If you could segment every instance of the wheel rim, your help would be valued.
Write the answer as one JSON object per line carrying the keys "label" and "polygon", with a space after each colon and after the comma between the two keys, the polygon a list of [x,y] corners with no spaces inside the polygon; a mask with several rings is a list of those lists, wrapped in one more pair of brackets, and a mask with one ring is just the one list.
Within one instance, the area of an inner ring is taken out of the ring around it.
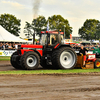
{"label": "wheel rim", "polygon": [[61,65],[65,68],[70,68],[74,65],[76,61],[76,57],[74,53],[72,52],[74,51],[69,50],[71,51],[67,50],[69,51],[65,50],[67,51],[63,51],[60,56],[60,61]]}
{"label": "wheel rim", "polygon": [[96,63],[96,67],[100,67],[100,62],[98,60]]}
{"label": "wheel rim", "polygon": [[36,57],[32,55],[33,56],[29,56],[26,61],[28,66],[30,67],[34,67],[37,63],[37,58]]}

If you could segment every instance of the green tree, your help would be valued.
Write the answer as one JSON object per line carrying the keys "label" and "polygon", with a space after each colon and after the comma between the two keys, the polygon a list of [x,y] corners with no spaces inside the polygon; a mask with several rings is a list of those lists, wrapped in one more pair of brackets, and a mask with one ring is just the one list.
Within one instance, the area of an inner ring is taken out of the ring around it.
{"label": "green tree", "polygon": [[35,19],[33,19],[32,24],[32,29],[35,30],[35,34],[39,35],[41,31],[46,30],[46,18],[44,16],[40,16]]}
{"label": "green tree", "polygon": [[[25,28],[24,29],[25,29],[24,32],[28,39],[30,37],[33,36],[33,44],[35,40],[35,34],[37,35],[40,35],[41,30],[42,31],[45,30],[45,26],[46,26],[46,20],[44,16],[39,16],[39,17],[37,17],[37,18],[32,20],[32,23],[30,24],[30,23],[26,22]],[[34,33],[36,33],[34,34]],[[26,34],[27,33],[27,34]]]}
{"label": "green tree", "polygon": [[6,14],[1,14],[0,19],[0,25],[3,27],[12,34],[17,35],[15,36],[19,36],[20,30],[20,24],[21,26],[20,22],[21,24],[21,20],[16,18],[14,15]]}
{"label": "green tree", "polygon": [[44,16],[40,16],[35,19],[34,18],[31,25],[31,27],[27,21],[26,25],[27,23],[27,30],[26,28],[27,32],[31,33],[30,28],[30,26],[32,30],[36,32],[35,33],[36,35],[40,35],[41,30],[42,31],[46,31],[47,29],[47,24],[49,20],[49,30],[55,30],[59,31],[61,29],[64,33],[64,28],[65,30],[66,35],[65,33],[65,35],[68,39],[70,35],[71,32],[72,34],[72,27],[70,27],[68,20],[63,18],[61,15],[54,15],[50,17],[48,17],[47,21],[46,18]]}
{"label": "green tree", "polygon": [[[98,26],[99,22],[98,20],[92,19],[87,19],[84,23],[83,25],[79,30],[78,34],[83,38],[87,40],[90,40],[95,39],[96,40],[98,36],[97,31]],[[98,29],[98,31],[99,31],[99,30]]]}
{"label": "green tree", "polygon": [[31,24],[28,22],[26,22],[24,29],[25,36],[28,38],[29,38],[33,35],[32,28]]}
{"label": "green tree", "polygon": [[100,21],[97,25],[96,32],[96,39],[99,40],[100,40]]}
{"label": "green tree", "polygon": [[54,15],[48,18],[49,24],[49,29],[54,30],[52,29],[56,29],[58,32],[61,28],[61,31],[63,31],[63,33],[65,28],[65,37],[69,38],[69,36],[72,32],[72,27],[70,27],[68,20],[63,18],[61,15]]}

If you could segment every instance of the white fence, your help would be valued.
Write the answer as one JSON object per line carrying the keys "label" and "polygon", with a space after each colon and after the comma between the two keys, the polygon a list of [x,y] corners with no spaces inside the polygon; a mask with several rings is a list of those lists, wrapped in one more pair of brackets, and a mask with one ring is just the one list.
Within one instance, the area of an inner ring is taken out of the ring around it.
{"label": "white fence", "polygon": [[17,50],[0,50],[0,56],[10,56]]}

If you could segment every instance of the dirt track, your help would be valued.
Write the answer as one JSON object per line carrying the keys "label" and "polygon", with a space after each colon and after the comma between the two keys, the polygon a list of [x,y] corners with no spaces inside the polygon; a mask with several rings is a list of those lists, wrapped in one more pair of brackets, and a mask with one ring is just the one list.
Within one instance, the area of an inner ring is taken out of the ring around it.
{"label": "dirt track", "polygon": [[[0,78],[0,100],[100,100],[100,72],[99,74],[93,75],[91,74],[90,76],[89,74],[85,75],[1,75]],[[0,63],[0,70],[14,70],[14,68],[9,64],[11,63],[5,62],[3,66],[3,63],[4,62]]]}

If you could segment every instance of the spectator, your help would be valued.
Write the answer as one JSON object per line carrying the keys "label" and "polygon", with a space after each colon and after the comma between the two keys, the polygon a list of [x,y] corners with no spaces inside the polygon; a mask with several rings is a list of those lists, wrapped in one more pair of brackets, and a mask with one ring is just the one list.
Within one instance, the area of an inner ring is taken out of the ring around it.
{"label": "spectator", "polygon": [[3,43],[2,46],[2,50],[5,50],[5,43]]}
{"label": "spectator", "polygon": [[37,41],[36,44],[39,45],[39,41]]}
{"label": "spectator", "polygon": [[8,50],[8,43],[5,44],[5,49]]}
{"label": "spectator", "polygon": [[88,51],[89,49],[89,45],[86,45],[85,49],[86,48]]}
{"label": "spectator", "polygon": [[0,49],[2,49],[2,43],[0,43]]}
{"label": "spectator", "polygon": [[15,43],[12,44],[12,49],[15,49]]}
{"label": "spectator", "polygon": [[15,44],[15,49],[18,49],[18,43]]}
{"label": "spectator", "polygon": [[12,49],[12,46],[10,42],[8,48],[8,49]]}

